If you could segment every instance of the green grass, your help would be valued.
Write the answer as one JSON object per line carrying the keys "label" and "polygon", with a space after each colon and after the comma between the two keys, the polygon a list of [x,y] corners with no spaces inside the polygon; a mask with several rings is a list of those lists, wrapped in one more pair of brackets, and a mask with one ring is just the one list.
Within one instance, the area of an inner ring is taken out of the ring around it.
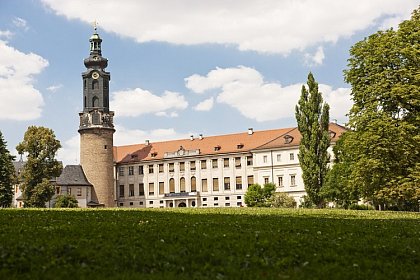
{"label": "green grass", "polygon": [[105,210],[0,210],[0,279],[208,279],[420,279],[420,215],[415,213],[400,213],[369,211],[311,210],[256,209],[242,208],[238,209],[195,209]]}

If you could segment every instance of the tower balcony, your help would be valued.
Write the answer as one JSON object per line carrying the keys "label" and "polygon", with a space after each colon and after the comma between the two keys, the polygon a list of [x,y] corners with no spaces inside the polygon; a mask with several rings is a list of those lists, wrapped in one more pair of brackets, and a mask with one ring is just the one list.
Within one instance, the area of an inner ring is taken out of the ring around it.
{"label": "tower balcony", "polygon": [[100,110],[91,110],[93,111],[79,113],[80,121],[79,130],[94,128],[103,128],[114,129],[113,119],[114,113],[113,111],[108,112],[104,112]]}

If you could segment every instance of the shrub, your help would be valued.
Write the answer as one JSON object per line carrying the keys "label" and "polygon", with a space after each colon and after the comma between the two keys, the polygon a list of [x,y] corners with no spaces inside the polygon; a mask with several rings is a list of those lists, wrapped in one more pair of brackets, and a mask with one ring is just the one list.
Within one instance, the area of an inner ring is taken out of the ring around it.
{"label": "shrub", "polygon": [[291,197],[287,194],[283,192],[277,192],[272,195],[269,201],[271,207],[280,208],[295,208],[296,206],[296,202],[293,197]]}
{"label": "shrub", "polygon": [[78,207],[78,203],[77,199],[74,196],[66,194],[64,195],[58,195],[54,206],[56,208],[76,208]]}

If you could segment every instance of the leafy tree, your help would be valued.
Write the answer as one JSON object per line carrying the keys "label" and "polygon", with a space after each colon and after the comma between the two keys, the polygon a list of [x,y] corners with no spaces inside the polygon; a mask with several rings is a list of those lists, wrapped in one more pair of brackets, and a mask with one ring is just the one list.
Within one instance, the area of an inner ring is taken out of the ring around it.
{"label": "leafy tree", "polygon": [[294,198],[283,192],[277,192],[273,194],[269,200],[270,206],[276,208],[295,208],[296,206],[296,202]]}
{"label": "leafy tree", "polygon": [[15,172],[13,164],[14,156],[11,155],[6,146],[6,142],[3,137],[3,136],[0,130],[0,207],[4,208],[5,207],[10,207],[12,203],[13,193],[13,188],[14,178]]}
{"label": "leafy tree", "polygon": [[413,200],[416,192],[406,192],[407,178],[412,181],[411,185],[416,188],[416,180],[415,166],[420,160],[420,39],[420,8],[414,11],[410,20],[402,22],[397,30],[380,31],[357,43],[351,48],[348,68],[345,72],[345,80],[352,85],[352,97],[354,104],[349,115],[349,125],[352,130],[346,138],[345,153],[351,168],[347,183],[350,188],[357,188],[364,199],[371,201],[376,205],[386,200],[385,198],[395,199],[394,192],[414,195],[403,199]]}
{"label": "leafy tree", "polygon": [[62,169],[62,164],[55,159],[57,151],[61,146],[60,141],[55,138],[54,132],[50,129],[42,127],[30,126],[24,136],[24,140],[18,144],[17,149],[20,154],[27,153],[27,161],[22,172],[22,185],[24,202],[25,207],[45,207],[45,205],[52,197],[54,193],[54,189],[49,179],[60,176]]}
{"label": "leafy tree", "polygon": [[310,200],[319,207],[322,207],[322,197],[319,193],[325,182],[328,169],[329,155],[327,151],[330,144],[330,140],[328,128],[329,124],[329,105],[323,102],[322,95],[318,89],[318,84],[311,73],[309,73],[307,82],[308,90],[303,84],[301,92],[301,96],[297,106],[295,115],[298,125],[298,129],[302,136],[299,148],[299,160],[302,170],[305,189]]}
{"label": "leafy tree", "polygon": [[78,202],[76,198],[72,195],[66,194],[64,195],[58,195],[54,206],[56,208],[77,208],[78,206]]}
{"label": "leafy tree", "polygon": [[270,206],[270,202],[269,200],[274,192],[276,188],[274,184],[270,183],[264,185],[264,187],[262,187],[258,184],[254,184],[248,187],[248,189],[245,195],[245,204],[249,207],[268,207]]}

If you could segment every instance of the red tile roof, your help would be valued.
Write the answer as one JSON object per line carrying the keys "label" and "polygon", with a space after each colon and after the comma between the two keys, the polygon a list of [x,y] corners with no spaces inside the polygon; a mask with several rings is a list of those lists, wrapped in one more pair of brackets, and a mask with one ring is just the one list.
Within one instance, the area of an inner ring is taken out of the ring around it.
{"label": "red tile roof", "polygon": [[[165,158],[165,153],[174,153],[183,148],[186,152],[199,150],[199,156],[208,155],[213,155],[243,152],[249,152],[252,150],[278,148],[295,146],[299,145],[301,136],[297,128],[284,128],[280,129],[259,131],[254,131],[252,135],[248,135],[249,132],[216,136],[208,136],[201,139],[197,138],[192,139],[186,139],[158,142],[150,142],[149,145],[143,144],[138,144],[114,147],[114,161],[118,163],[124,163],[155,160],[161,160]],[[339,137],[347,129],[339,125],[332,123],[329,130],[335,133],[331,141],[336,141]],[[287,135],[291,136],[291,142],[288,144],[284,137]],[[221,147],[217,151],[215,147]]]}

